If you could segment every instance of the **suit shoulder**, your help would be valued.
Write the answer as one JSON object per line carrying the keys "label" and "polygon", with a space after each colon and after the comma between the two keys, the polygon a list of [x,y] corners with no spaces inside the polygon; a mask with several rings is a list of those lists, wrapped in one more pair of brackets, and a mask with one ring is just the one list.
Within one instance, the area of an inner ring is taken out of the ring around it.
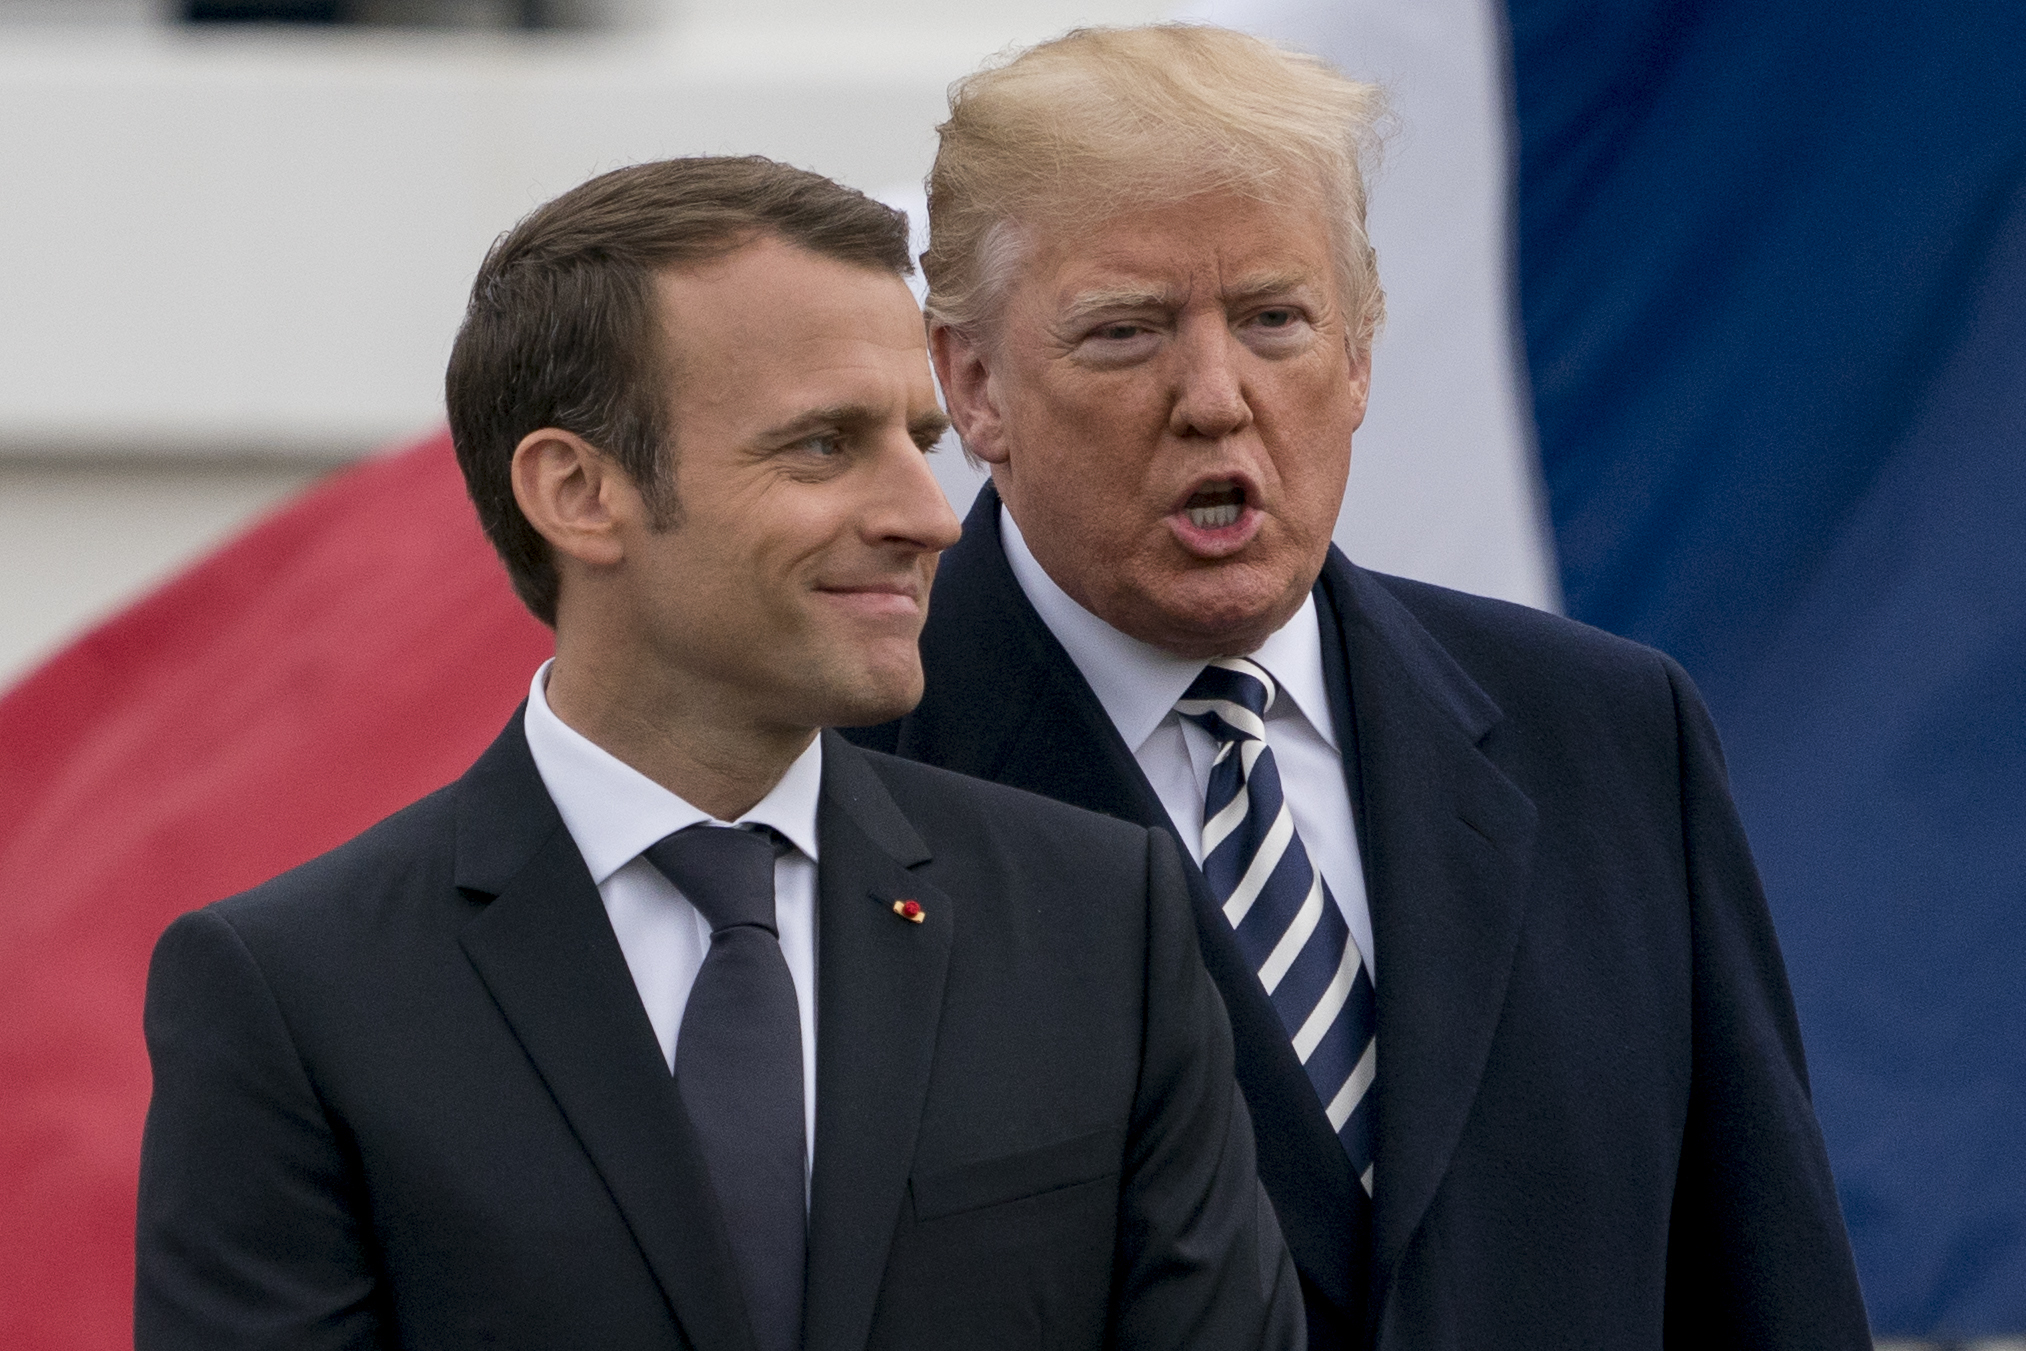
{"label": "suit shoulder", "polygon": [[1492,684],[1560,682],[1566,690],[1654,689],[1656,679],[1672,683],[1687,682],[1674,660],[1653,648],[1573,619],[1512,602],[1476,595],[1402,577],[1367,571],[1365,575],[1401,604],[1471,675]]}
{"label": "suit shoulder", "polygon": [[1012,830],[1069,839],[1087,839],[1096,844],[1145,850],[1146,828],[1023,790],[862,747],[861,753],[907,815],[918,822],[989,824],[994,831]]}
{"label": "suit shoulder", "polygon": [[1683,746],[1704,747],[1721,761],[1720,741],[1694,684],[1677,662],[1658,650],[1580,622],[1527,607],[1392,576],[1366,574],[1369,581],[1397,603],[1503,716],[1503,737],[1518,737],[1530,755],[1548,760],[1581,760],[1591,778],[1605,765],[1622,764],[1624,777],[1655,785],[1674,783]]}
{"label": "suit shoulder", "polygon": [[895,719],[884,723],[869,726],[837,728],[838,734],[852,744],[864,750],[892,755],[897,746],[904,719]]}
{"label": "suit shoulder", "polygon": [[427,884],[440,872],[442,886],[449,886],[455,831],[456,784],[450,784],[388,816],[351,839],[252,888],[204,907],[245,936],[266,931],[315,931]]}

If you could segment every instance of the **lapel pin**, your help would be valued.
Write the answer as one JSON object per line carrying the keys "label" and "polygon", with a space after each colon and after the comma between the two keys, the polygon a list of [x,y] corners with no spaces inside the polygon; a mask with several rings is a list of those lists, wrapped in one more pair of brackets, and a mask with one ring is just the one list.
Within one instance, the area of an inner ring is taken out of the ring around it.
{"label": "lapel pin", "polygon": [[909,898],[894,901],[892,907],[894,913],[916,924],[922,923],[924,919],[924,913],[922,908],[916,900]]}

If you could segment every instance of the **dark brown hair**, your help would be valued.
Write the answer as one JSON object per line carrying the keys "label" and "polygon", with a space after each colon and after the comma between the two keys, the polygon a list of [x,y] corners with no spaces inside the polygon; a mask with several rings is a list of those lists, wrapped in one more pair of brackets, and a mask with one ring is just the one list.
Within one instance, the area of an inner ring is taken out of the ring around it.
{"label": "dark brown hair", "polygon": [[456,455],[482,527],[504,563],[518,596],[542,622],[554,625],[559,582],[550,548],[520,511],[511,486],[511,459],[522,438],[546,426],[572,432],[613,458],[639,486],[658,527],[676,520],[671,468],[670,379],[652,281],[654,273],[707,261],[769,234],[838,262],[910,274],[906,215],[819,175],[755,156],[685,158],[646,163],[604,174],[539,207],[494,243],[479,270],[446,373],[446,401]]}

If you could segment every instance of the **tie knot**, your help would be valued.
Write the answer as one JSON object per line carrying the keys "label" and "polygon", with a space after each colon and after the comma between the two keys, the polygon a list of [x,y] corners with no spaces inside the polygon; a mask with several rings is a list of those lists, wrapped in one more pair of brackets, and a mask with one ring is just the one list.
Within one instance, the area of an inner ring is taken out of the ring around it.
{"label": "tie knot", "polygon": [[1201,725],[1219,740],[1264,739],[1264,720],[1277,694],[1276,684],[1264,668],[1246,658],[1215,658],[1195,679],[1177,705],[1178,714]]}
{"label": "tie knot", "polygon": [[765,828],[748,829],[699,824],[672,833],[643,851],[645,857],[692,903],[716,932],[738,925],[754,925],[777,935],[774,886],[775,836]]}

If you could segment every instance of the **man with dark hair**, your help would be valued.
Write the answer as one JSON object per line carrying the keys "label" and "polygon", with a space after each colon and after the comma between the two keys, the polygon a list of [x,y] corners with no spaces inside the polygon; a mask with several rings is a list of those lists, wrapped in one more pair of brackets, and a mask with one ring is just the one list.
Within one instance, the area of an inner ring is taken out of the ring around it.
{"label": "man with dark hair", "polygon": [[495,245],[479,274],[447,378],[453,438],[480,517],[526,603],[556,629],[557,648],[504,732],[467,775],[320,859],[174,923],[156,948],[145,1019],[156,1084],[142,1153],[136,1315],[138,1347],[822,1348],[1299,1346],[1299,1286],[1258,1181],[1221,1006],[1199,961],[1180,858],[1164,835],[851,747],[824,728],[893,718],[920,697],[917,639],[938,554],[958,533],[923,456],[944,430],[905,273],[905,218],[825,179],[754,158],[642,164],[595,180],[538,210]]}

